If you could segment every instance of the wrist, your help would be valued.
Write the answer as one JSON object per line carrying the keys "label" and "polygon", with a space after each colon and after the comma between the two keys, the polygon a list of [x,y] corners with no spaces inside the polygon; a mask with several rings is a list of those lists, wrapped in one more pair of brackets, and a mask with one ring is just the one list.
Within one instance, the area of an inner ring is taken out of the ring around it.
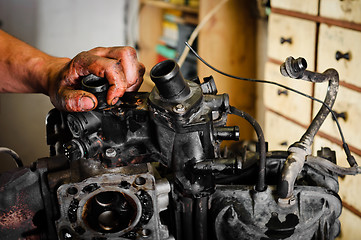
{"label": "wrist", "polygon": [[43,93],[49,96],[52,89],[56,83],[61,77],[61,75],[66,66],[72,60],[68,58],[51,57],[51,55],[45,62],[46,66],[44,70],[45,70],[43,76],[41,77],[40,86],[39,92]]}

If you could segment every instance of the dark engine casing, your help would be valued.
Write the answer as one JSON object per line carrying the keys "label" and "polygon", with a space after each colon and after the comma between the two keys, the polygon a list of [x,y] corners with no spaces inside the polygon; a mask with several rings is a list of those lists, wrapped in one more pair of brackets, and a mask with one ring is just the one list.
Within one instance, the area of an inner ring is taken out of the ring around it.
{"label": "dark engine casing", "polygon": [[[202,84],[198,78],[192,81],[184,80],[177,64],[170,59],[156,65],[151,72],[151,77],[157,86],[149,93],[126,93],[115,106],[107,106],[102,92],[106,91],[106,82],[94,76],[89,76],[83,80],[85,89],[97,95],[101,104],[95,111],[80,113],[69,113],[52,110],[47,117],[47,142],[50,147],[51,157],[41,159],[16,181],[26,182],[27,174],[41,185],[41,194],[33,198],[32,213],[47,223],[47,227],[29,223],[22,232],[8,231],[0,224],[0,231],[11,237],[24,236],[24,232],[39,236],[39,239],[90,239],[94,240],[117,239],[320,239],[333,239],[339,234],[340,226],[338,219],[342,206],[339,196],[337,175],[320,167],[305,163],[295,182],[294,195],[286,201],[278,197],[277,188],[283,167],[288,156],[288,151],[267,152],[265,166],[262,170],[260,143],[249,144],[235,143],[225,151],[219,146],[223,140],[239,140],[239,127],[226,125],[228,114],[232,114],[227,93],[218,95],[213,77],[205,78]],[[2,196],[10,192],[17,196],[28,195],[26,188],[15,188],[14,179],[8,180],[1,191],[3,209],[8,209],[9,201]],[[336,163],[333,151],[325,147],[318,155]],[[266,190],[255,189],[261,170],[265,175]]]}

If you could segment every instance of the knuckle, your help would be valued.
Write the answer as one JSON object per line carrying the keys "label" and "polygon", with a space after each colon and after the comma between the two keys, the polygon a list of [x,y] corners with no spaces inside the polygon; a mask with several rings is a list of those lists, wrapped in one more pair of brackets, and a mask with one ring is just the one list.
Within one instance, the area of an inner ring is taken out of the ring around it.
{"label": "knuckle", "polygon": [[81,58],[87,55],[88,54],[90,53],[87,51],[83,51],[79,53],[78,53],[74,59],[79,58]]}
{"label": "knuckle", "polygon": [[106,48],[102,47],[96,47],[92,49],[86,52],[88,52],[93,54],[97,54],[97,53],[104,50]]}
{"label": "knuckle", "polygon": [[122,49],[123,55],[124,57],[128,56],[129,57],[136,58],[136,50],[132,47],[128,46],[124,46]]}

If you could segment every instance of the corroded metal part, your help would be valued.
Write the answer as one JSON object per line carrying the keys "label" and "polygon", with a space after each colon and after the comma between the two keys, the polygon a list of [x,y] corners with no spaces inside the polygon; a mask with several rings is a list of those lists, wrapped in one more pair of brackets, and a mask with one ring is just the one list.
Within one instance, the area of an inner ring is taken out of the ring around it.
{"label": "corroded metal part", "polygon": [[[104,237],[108,239],[119,239],[119,237],[135,236],[140,238],[146,231],[148,239],[164,239],[170,236],[164,225],[160,223],[159,213],[167,207],[167,195],[170,190],[169,184],[165,179],[156,181],[154,177],[153,170],[150,164],[142,164],[129,167],[122,167],[115,171],[98,176],[90,177],[80,182],[74,182],[62,185],[58,188],[57,193],[60,210],[60,218],[56,222],[57,231],[60,239],[65,239],[65,235],[75,238],[92,239],[90,238]],[[159,205],[159,196],[161,196],[161,202]]]}

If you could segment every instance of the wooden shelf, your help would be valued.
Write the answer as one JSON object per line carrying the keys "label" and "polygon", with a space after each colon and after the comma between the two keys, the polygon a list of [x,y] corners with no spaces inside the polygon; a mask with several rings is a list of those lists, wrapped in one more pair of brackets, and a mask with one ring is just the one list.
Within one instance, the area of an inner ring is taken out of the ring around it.
{"label": "wooden shelf", "polygon": [[[197,41],[198,52],[201,56],[210,61],[213,65],[218,66],[223,70],[232,74],[241,76],[255,78],[255,52],[256,20],[250,10],[254,1],[248,1],[230,0],[222,6],[200,32]],[[149,70],[157,63],[158,55],[156,51],[156,47],[163,32],[164,9],[171,9],[180,10],[182,13],[181,19],[187,22],[187,17],[189,16],[196,20],[193,24],[202,19],[216,6],[221,2],[218,0],[199,0],[199,7],[192,7],[173,4],[163,1],[158,0],[140,0],[141,6],[139,14],[139,59],[145,65],[148,70],[144,78],[144,82],[141,90],[147,91],[153,87],[153,83],[148,76]],[[200,78],[213,75],[217,83],[217,88],[220,93],[228,93],[230,96],[230,101],[233,106],[248,112],[249,114],[254,115],[255,84],[247,83],[231,79],[216,73],[207,67],[197,62],[197,73]],[[243,120],[236,116],[230,116],[227,122],[230,126],[235,125],[239,126],[242,130],[241,139],[252,139],[253,135],[253,129]]]}
{"label": "wooden shelf", "polygon": [[198,14],[199,11],[198,8],[186,6],[173,4],[162,1],[156,0],[141,0],[141,3],[144,4],[151,6],[152,6],[165,9],[170,9],[179,10],[185,12],[194,14]]}

